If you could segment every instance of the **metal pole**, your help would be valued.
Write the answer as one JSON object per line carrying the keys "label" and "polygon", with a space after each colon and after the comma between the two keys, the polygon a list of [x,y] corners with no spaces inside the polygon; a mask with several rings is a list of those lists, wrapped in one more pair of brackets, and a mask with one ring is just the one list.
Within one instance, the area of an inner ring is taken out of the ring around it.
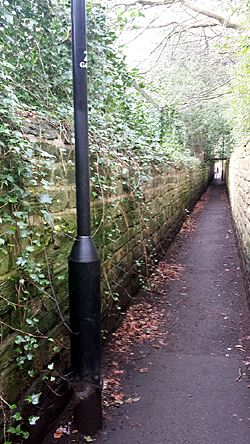
{"label": "metal pole", "polygon": [[224,179],[224,134],[223,136],[223,146],[222,161],[222,168],[221,181],[225,180]]}
{"label": "metal pole", "polygon": [[71,365],[73,382],[81,381],[93,387],[100,388],[101,380],[101,339],[100,316],[100,259],[91,237],[90,214],[89,175],[88,124],[87,93],[87,49],[86,26],[86,7],[85,0],[72,0],[71,5],[72,29],[72,49],[74,108],[75,136],[75,159],[76,181],[77,229],[77,236],[68,260],[69,270],[69,294],[71,341]]}

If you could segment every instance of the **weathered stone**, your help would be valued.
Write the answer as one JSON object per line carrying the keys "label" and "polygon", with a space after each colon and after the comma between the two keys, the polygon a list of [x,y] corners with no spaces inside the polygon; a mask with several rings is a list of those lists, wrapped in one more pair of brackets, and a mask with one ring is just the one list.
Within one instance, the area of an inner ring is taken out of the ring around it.
{"label": "weathered stone", "polygon": [[36,136],[41,136],[46,139],[49,140],[53,140],[58,138],[58,134],[56,130],[53,126],[48,124],[44,122],[40,122],[34,119],[27,119],[21,128],[24,133],[29,134]]}
{"label": "weathered stone", "polygon": [[66,188],[64,191],[62,187],[61,191],[54,191],[50,192],[50,195],[52,199],[52,203],[50,207],[50,211],[53,213],[56,213],[60,211],[64,211],[67,208],[68,204],[68,191]]}
{"label": "weathered stone", "polygon": [[54,156],[54,158],[58,161],[60,161],[61,157],[61,155],[59,147],[56,146],[48,143],[46,142],[42,142],[41,145],[41,149],[49,154]]}
{"label": "weathered stone", "polygon": [[249,172],[250,158],[250,145],[248,142],[246,146],[238,147],[232,154],[229,161],[227,163],[226,170],[226,174],[225,174],[230,201],[237,237],[239,250],[242,261],[242,266],[244,271],[246,288],[249,298],[249,307],[250,305],[250,242],[249,238],[250,222],[250,176]]}
{"label": "weathered stone", "polygon": [[75,185],[75,179],[76,181],[75,174],[75,167],[73,165],[69,165],[67,168],[67,180],[68,184],[70,184],[71,186],[71,184]]}
{"label": "weathered stone", "polygon": [[[186,173],[177,168],[161,165],[158,171],[154,168],[152,181],[148,183],[141,198],[133,196],[122,182],[117,182],[117,192],[123,195],[106,196],[104,200],[97,198],[91,202],[91,223],[94,240],[101,258],[102,276],[102,304],[103,328],[112,331],[120,321],[120,312],[116,307],[116,303],[110,294],[110,290],[119,295],[119,305],[123,310],[130,303],[130,296],[134,296],[140,285],[139,273],[146,273],[145,253],[150,260],[155,260],[170,244],[186,216],[185,208],[191,210],[208,183],[210,172],[210,165],[204,165]],[[41,301],[35,289],[31,290],[32,298],[30,317],[34,315],[39,319],[39,331],[56,339],[56,344],[60,350],[59,354],[64,353],[63,360],[65,367],[63,371],[67,372],[69,365],[69,332],[64,324],[68,319],[68,257],[76,235],[75,186],[75,172],[73,164],[67,164],[66,159],[74,158],[74,149],[61,145],[61,136],[54,133],[54,128],[47,125],[41,129],[38,122],[31,120],[26,127],[26,133],[34,136],[34,143],[40,143],[40,135],[46,136],[41,145],[43,150],[55,156],[54,168],[48,169],[46,179],[55,181],[51,193],[54,202],[48,206],[54,217],[54,225],[61,225],[62,235],[46,231],[47,252],[50,269],[50,276],[53,286],[53,293],[49,285]],[[5,388],[6,399],[10,402],[16,402],[24,393],[31,382],[27,374],[31,362],[26,361],[23,370],[19,370],[16,364],[15,339],[17,333],[2,325],[3,342],[0,357],[1,381]],[[41,370],[47,371],[47,366],[51,361],[57,360],[58,355],[54,350],[54,343],[43,339],[38,339],[39,347],[33,353],[32,367],[37,377]],[[20,312],[0,298],[1,319],[7,324],[20,329]],[[1,277],[1,295],[10,301],[18,303],[15,288],[15,281],[7,280],[8,274]],[[9,273],[13,264],[14,258],[9,256],[9,264],[5,257],[0,268],[0,274]],[[46,273],[47,266],[42,246],[35,254],[35,259],[42,263]],[[39,225],[39,218],[31,216],[30,221],[35,228]],[[247,228],[242,233],[245,237],[250,215],[246,213],[244,223]],[[59,315],[55,302],[47,295],[52,294],[57,300],[61,315]],[[137,260],[142,263],[140,270],[136,264]],[[248,252],[250,247],[247,242],[246,247]],[[93,185],[90,190],[95,191]],[[32,437],[34,443],[37,438]]]}

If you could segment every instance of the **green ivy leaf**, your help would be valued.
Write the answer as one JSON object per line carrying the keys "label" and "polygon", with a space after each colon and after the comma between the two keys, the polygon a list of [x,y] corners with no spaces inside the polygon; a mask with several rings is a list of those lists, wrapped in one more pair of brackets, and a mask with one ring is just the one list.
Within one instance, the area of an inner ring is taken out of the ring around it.
{"label": "green ivy leaf", "polygon": [[16,412],[13,416],[12,414],[12,418],[16,420],[17,421],[21,421],[22,419],[22,417],[20,413],[18,412]]}
{"label": "green ivy leaf", "polygon": [[30,403],[33,403],[31,404],[35,405],[39,404],[39,399],[41,395],[41,393],[35,394],[33,392],[33,394],[27,397],[26,400],[27,401]]}
{"label": "green ivy leaf", "polygon": [[33,246],[27,246],[26,249],[28,252],[33,252],[35,249],[35,247]]}
{"label": "green ivy leaf", "polygon": [[52,198],[48,195],[50,194],[42,194],[39,198],[38,200],[42,203],[44,203],[51,204],[52,202]]}
{"label": "green ivy leaf", "polygon": [[33,416],[33,415],[28,418],[30,426],[31,425],[35,425],[36,423],[40,418],[41,417]]}

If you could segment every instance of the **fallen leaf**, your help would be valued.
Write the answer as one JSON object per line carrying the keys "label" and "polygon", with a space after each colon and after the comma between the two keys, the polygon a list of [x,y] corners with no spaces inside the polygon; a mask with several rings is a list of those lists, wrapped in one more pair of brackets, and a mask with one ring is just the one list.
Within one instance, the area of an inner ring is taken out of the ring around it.
{"label": "fallen leaf", "polygon": [[109,383],[108,379],[103,379],[103,390],[107,389],[108,387],[108,381]]}
{"label": "fallen leaf", "polygon": [[141,368],[140,371],[140,373],[144,373],[148,371],[148,369],[146,368]]}
{"label": "fallen leaf", "polygon": [[64,431],[63,429],[56,431],[53,436],[54,436],[55,440],[56,439],[62,438],[61,437]]}
{"label": "fallen leaf", "polygon": [[112,396],[111,397],[117,401],[119,402],[123,400],[124,395],[122,394],[118,394],[114,393],[110,395]]}
{"label": "fallen leaf", "polygon": [[147,365],[152,365],[152,362],[148,362]]}
{"label": "fallen leaf", "polygon": [[117,364],[114,360],[112,363],[112,365],[117,366],[118,366],[118,362]]}
{"label": "fallen leaf", "polygon": [[239,349],[241,351],[245,352],[245,351],[242,347],[242,345],[236,345],[235,348]]}
{"label": "fallen leaf", "polygon": [[96,439],[92,439],[90,436],[84,436],[85,441],[88,442],[94,442],[95,440]]}
{"label": "fallen leaf", "polygon": [[74,434],[78,433],[78,430],[74,430],[70,433]]}
{"label": "fallen leaf", "polygon": [[136,402],[140,400],[141,398],[142,397],[139,397],[135,398],[129,398],[125,400],[125,403],[130,404],[134,402]]}

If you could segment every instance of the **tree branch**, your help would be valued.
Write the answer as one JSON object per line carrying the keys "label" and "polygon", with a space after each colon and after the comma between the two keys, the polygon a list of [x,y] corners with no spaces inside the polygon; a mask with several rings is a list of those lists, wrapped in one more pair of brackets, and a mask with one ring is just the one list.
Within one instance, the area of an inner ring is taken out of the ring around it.
{"label": "tree branch", "polygon": [[138,82],[136,81],[134,81],[133,84],[132,84],[135,89],[150,103],[157,109],[161,112],[162,112],[162,109],[155,99],[152,98],[144,89],[140,87]]}
{"label": "tree branch", "polygon": [[224,17],[211,11],[201,8],[195,4],[190,3],[186,1],[183,1],[183,5],[192,10],[199,13],[211,18],[212,18],[218,21],[219,23],[228,28],[236,29],[236,31],[240,27],[239,23],[234,22],[229,19],[227,19]]}
{"label": "tree branch", "polygon": [[240,28],[240,24],[234,21],[229,18],[226,18],[221,15],[214,12],[210,10],[205,9],[197,5],[184,0],[165,0],[161,1],[157,0],[136,0],[129,3],[129,6],[134,6],[138,5],[145,6],[152,6],[150,7],[160,6],[171,5],[175,3],[180,3],[187,8],[213,19],[217,20],[219,23],[227,28],[238,30]]}
{"label": "tree branch", "polygon": [[[157,1],[151,0],[153,1],[147,0],[136,0],[129,3],[126,2],[126,5],[131,6],[135,6],[139,4],[139,5],[146,6],[160,6],[169,5],[173,4],[176,0],[169,0]],[[123,3],[116,4],[115,6],[125,5],[125,2],[121,2]]]}

